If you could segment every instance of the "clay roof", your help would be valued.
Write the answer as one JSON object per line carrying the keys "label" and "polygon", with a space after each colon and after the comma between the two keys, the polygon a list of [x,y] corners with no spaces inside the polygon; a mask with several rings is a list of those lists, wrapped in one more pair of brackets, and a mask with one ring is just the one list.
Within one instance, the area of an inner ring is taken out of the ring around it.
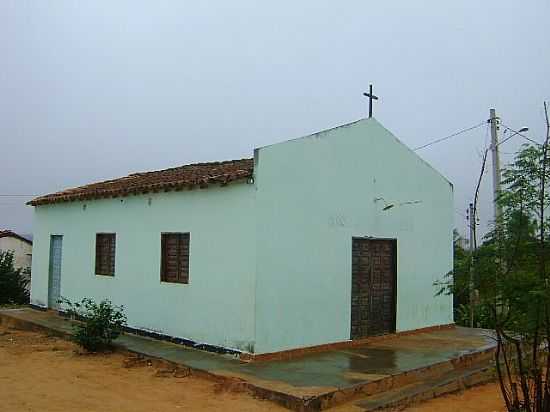
{"label": "clay roof", "polygon": [[26,204],[34,206],[71,201],[126,196],[130,194],[142,194],[152,192],[192,189],[196,187],[204,188],[211,184],[225,185],[230,182],[252,177],[253,171],[253,158],[227,161],[191,164],[157,171],[130,174],[125,177],[100,182],[69,189],[35,198]]}
{"label": "clay roof", "polygon": [[0,229],[0,238],[8,237],[12,237],[20,240],[23,241],[32,245],[32,241],[31,241],[16,233],[10,230],[4,230]]}

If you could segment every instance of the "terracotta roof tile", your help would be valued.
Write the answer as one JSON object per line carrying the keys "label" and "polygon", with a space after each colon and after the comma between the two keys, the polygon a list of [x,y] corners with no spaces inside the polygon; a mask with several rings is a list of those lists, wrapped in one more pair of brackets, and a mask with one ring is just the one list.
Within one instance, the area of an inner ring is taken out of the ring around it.
{"label": "terracotta roof tile", "polygon": [[240,180],[252,177],[253,171],[253,159],[242,159],[219,162],[199,163],[156,171],[131,174],[125,177],[100,182],[69,189],[35,198],[27,203],[34,206],[71,201],[126,196],[130,194],[140,194],[152,192],[191,189],[197,187],[205,187],[211,184],[218,184],[225,185],[233,181]]}

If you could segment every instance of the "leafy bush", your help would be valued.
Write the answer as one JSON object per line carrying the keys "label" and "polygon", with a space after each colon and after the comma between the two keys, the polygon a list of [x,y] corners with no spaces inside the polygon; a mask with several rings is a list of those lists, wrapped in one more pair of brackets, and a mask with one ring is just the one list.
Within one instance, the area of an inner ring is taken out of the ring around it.
{"label": "leafy bush", "polygon": [[[493,325],[491,322],[491,314],[486,306],[480,305],[474,305],[474,327],[479,328],[488,329],[492,329]],[[455,323],[461,326],[469,327],[470,323],[470,308],[469,304],[460,304],[455,311]]]}
{"label": "leafy bush", "polygon": [[117,306],[112,304],[110,300],[106,299],[97,304],[93,298],[85,298],[78,302],[72,302],[67,299],[63,298],[59,301],[66,306],[65,312],[75,319],[81,321],[75,324],[73,332],[73,340],[80,346],[89,352],[96,352],[106,350],[112,348],[112,341],[119,337],[127,321],[123,306]]}
{"label": "leafy bush", "polygon": [[0,251],[0,305],[11,304],[25,304],[29,303],[29,292],[27,288],[29,281],[28,271],[24,271],[21,269],[16,269],[14,266],[14,254],[10,251]]}

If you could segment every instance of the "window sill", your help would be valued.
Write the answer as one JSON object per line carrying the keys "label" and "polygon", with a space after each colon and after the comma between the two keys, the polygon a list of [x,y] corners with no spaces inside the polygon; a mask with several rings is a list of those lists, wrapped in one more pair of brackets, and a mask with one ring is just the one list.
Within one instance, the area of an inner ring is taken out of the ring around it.
{"label": "window sill", "polygon": [[163,285],[173,285],[188,286],[189,284],[189,282],[185,283],[181,282],[176,282],[162,281],[161,279],[160,284]]}

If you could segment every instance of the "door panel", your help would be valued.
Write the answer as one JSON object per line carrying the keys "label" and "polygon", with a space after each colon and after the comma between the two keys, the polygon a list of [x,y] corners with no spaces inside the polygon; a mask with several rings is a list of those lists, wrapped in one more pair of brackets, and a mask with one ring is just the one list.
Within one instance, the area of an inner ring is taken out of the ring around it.
{"label": "door panel", "polygon": [[49,270],[48,293],[48,307],[55,309],[59,308],[59,304],[58,301],[61,296],[61,273],[62,251],[62,244],[63,236],[59,235],[52,235],[50,239],[50,253]]}
{"label": "door panel", "polygon": [[396,240],[354,238],[352,245],[352,282],[351,305],[351,339],[356,339],[395,332],[396,304],[396,263]]}

